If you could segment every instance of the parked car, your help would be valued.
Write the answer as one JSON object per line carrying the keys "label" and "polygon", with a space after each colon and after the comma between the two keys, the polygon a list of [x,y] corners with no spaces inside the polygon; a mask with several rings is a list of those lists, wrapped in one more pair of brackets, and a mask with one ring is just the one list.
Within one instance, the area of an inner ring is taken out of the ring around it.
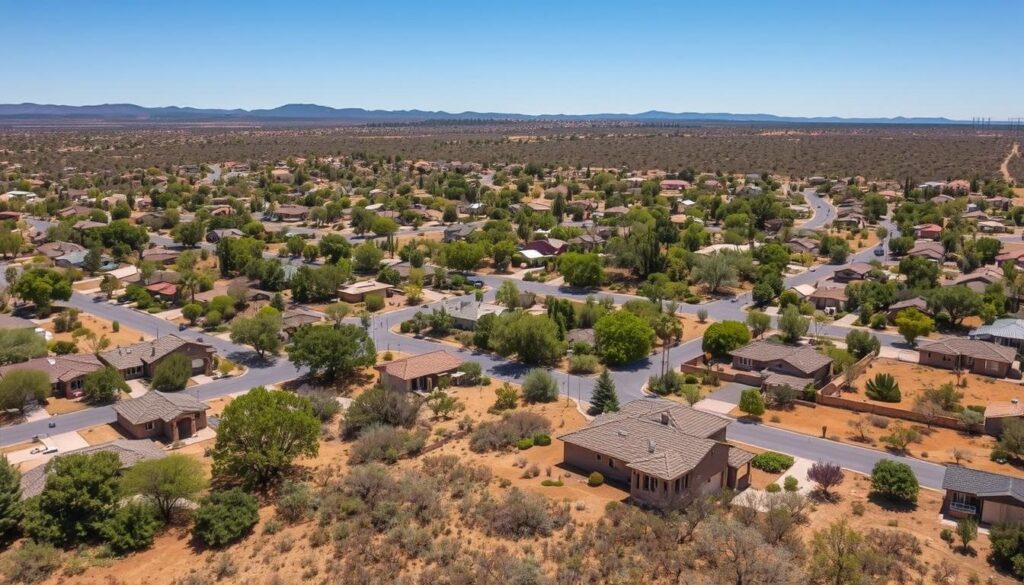
{"label": "parked car", "polygon": [[883,248],[881,247],[876,247],[873,252],[875,256],[880,256],[878,257],[884,256],[885,253]]}

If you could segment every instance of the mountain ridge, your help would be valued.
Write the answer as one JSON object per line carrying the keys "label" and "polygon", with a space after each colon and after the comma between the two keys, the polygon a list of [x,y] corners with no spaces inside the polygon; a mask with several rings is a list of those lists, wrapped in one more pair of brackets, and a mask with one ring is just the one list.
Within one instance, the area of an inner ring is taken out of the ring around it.
{"label": "mountain ridge", "polygon": [[724,112],[672,112],[653,110],[635,113],[547,114],[528,114],[472,111],[456,112],[421,110],[370,110],[362,108],[337,108],[315,104],[295,103],[267,109],[245,109],[201,108],[177,106],[146,107],[127,103],[101,104],[77,106],[49,104],[23,103],[19,104],[0,104],[0,120],[25,119],[98,119],[145,122],[175,122],[224,120],[293,121],[408,122],[476,120],[515,121],[553,121],[732,122],[856,124],[967,124],[971,122],[943,117],[889,117],[785,116],[760,113],[741,114]]}

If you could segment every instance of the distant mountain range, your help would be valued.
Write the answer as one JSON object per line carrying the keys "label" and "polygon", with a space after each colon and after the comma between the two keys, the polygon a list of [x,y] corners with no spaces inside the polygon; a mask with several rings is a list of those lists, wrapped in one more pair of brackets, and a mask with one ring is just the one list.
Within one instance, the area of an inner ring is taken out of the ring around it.
{"label": "distant mountain range", "polygon": [[172,106],[164,107],[146,107],[130,104],[111,104],[76,106],[25,103],[21,104],[0,104],[0,121],[38,120],[78,122],[90,120],[155,123],[231,121],[277,122],[292,121],[347,123],[407,122],[477,120],[514,121],[626,121],[649,122],[717,122],[838,124],[964,124],[969,122],[940,117],[846,118],[840,117],[801,117],[760,114],[711,113],[650,111],[633,114],[605,113],[572,115],[566,114],[529,115],[512,113],[478,112],[452,113],[441,111],[401,110],[368,110],[360,108],[335,108],[313,104],[289,104],[271,109],[208,109]]}

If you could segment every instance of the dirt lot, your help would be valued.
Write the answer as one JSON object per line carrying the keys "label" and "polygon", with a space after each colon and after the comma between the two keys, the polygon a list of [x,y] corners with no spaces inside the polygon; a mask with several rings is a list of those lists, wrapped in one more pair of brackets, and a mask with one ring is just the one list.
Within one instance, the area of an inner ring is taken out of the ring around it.
{"label": "dirt lot", "polygon": [[48,414],[55,416],[88,409],[90,405],[81,399],[49,397],[46,401],[44,408]]}
{"label": "dirt lot", "polygon": [[87,428],[78,433],[91,445],[95,445],[104,443],[115,440],[127,438],[118,429],[114,424],[106,424]]}
{"label": "dirt lot", "polygon": [[[957,376],[951,371],[885,358],[872,360],[867,369],[854,381],[857,393],[843,393],[844,398],[911,410],[916,398],[922,394],[926,388],[937,387],[947,383],[957,384]],[[967,384],[957,389],[965,394],[962,401],[963,406],[972,405],[984,405],[996,401],[1008,401],[1014,398],[1024,397],[1024,387],[1014,383],[974,374],[968,374],[961,377]],[[898,403],[887,403],[870,400],[864,393],[865,382],[881,372],[892,374],[900,387],[902,401]]]}
{"label": "dirt lot", "polygon": [[[1024,476],[1024,471],[1008,464],[999,464],[989,460],[989,453],[996,442],[994,438],[984,435],[972,435],[951,429],[934,427],[929,430],[923,425],[889,419],[888,427],[884,429],[871,425],[867,415],[843,409],[817,405],[813,407],[796,405],[788,410],[769,409],[761,418],[763,424],[818,437],[822,437],[822,427],[826,427],[826,436],[830,439],[880,450],[887,449],[880,439],[891,432],[895,425],[899,424],[916,429],[921,433],[921,442],[910,444],[907,454],[920,459],[943,464],[956,463],[952,454],[955,447],[968,456],[962,463],[967,466],[999,473]],[[860,431],[851,426],[851,421],[864,420],[864,440],[860,436]],[[730,414],[739,417],[744,414],[736,409]]]}
{"label": "dirt lot", "polygon": [[[82,326],[100,336],[105,335],[110,339],[110,347],[114,347],[132,344],[150,338],[140,332],[125,326],[121,325],[118,332],[114,332],[110,321],[85,313],[80,313],[78,319]],[[53,339],[57,341],[75,341],[70,331],[61,333],[54,333]],[[52,319],[40,325],[46,330],[52,332],[56,330]],[[84,350],[84,344],[79,348]]]}

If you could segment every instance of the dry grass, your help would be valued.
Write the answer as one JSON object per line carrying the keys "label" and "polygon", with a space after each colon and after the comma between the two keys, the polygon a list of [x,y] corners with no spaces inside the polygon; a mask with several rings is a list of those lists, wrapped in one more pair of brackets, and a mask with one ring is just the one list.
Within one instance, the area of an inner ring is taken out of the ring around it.
{"label": "dry grass", "polygon": [[[855,380],[856,393],[844,392],[843,398],[908,410],[912,410],[915,399],[923,394],[925,389],[940,386],[947,383],[958,384],[957,376],[951,371],[885,358],[880,358],[872,361],[866,369]],[[967,374],[961,377],[966,385],[956,387],[965,394],[962,401],[963,406],[972,405],[986,405],[991,402],[1006,401],[1024,396],[1024,389],[1018,384],[974,374]],[[900,387],[902,401],[898,403],[888,403],[871,400],[864,393],[865,382],[879,373],[887,373],[893,375]]]}

